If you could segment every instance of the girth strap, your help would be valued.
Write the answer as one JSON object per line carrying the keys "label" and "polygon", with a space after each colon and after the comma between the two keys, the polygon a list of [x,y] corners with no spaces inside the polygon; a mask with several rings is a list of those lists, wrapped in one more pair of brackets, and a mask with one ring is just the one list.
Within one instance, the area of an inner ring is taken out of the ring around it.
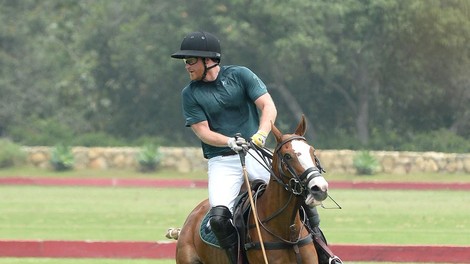
{"label": "girth strap", "polygon": [[[295,246],[301,247],[311,243],[313,243],[313,239],[311,235],[310,235],[301,239],[294,243],[289,243],[281,241],[279,242],[264,242],[264,248],[267,250],[280,250],[288,248]],[[256,250],[260,250],[262,245],[258,242],[251,242],[249,243],[245,243],[245,250],[255,249]]]}

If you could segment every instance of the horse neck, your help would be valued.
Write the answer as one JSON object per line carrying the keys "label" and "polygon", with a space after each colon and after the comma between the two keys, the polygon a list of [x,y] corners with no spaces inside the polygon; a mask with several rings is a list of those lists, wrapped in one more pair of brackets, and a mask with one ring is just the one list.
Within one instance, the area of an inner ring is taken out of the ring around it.
{"label": "horse neck", "polygon": [[[272,176],[271,177],[270,181],[262,197],[263,202],[258,208],[260,216],[260,220],[268,220],[265,224],[269,229],[287,239],[288,239],[292,236],[291,227],[295,222],[296,231],[300,230],[301,224],[299,213],[299,210],[301,202],[300,197],[292,194],[288,191]],[[279,172],[272,170],[278,179],[281,179]]]}

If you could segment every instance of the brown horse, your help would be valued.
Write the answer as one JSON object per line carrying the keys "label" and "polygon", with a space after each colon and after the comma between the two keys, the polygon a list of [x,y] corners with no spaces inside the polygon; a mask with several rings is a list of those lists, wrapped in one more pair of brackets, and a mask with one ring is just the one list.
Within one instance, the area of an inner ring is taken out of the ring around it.
{"label": "brown horse", "polygon": [[[252,247],[246,250],[245,256],[249,263],[265,263],[265,255],[269,263],[318,263],[317,253],[309,232],[305,226],[305,220],[300,212],[302,204],[317,205],[327,197],[328,184],[322,176],[319,164],[314,154],[314,148],[308,144],[303,136],[306,130],[305,120],[303,116],[294,133],[283,135],[276,126],[272,125],[272,132],[278,144],[272,156],[271,177],[261,196],[256,196],[255,200],[257,216],[265,252],[263,253],[253,216],[250,212],[248,223],[247,240]],[[225,251],[202,241],[199,232],[199,228],[204,217],[210,209],[209,201],[204,199],[189,215],[180,231],[170,229],[167,238],[173,234],[173,238],[177,239],[176,254],[176,263],[181,264],[218,263],[229,263]]]}

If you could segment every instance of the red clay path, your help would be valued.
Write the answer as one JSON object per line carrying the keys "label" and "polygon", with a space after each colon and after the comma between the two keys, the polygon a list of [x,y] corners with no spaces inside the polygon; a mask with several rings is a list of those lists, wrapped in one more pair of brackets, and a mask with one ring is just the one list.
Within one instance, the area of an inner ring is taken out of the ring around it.
{"label": "red clay path", "polygon": [[[50,241],[34,240],[8,241],[0,240],[0,257],[12,257],[59,258],[114,258],[137,259],[158,259],[162,258],[169,259],[174,258],[175,252],[175,242],[169,242],[110,241]],[[369,261],[408,262],[417,263],[422,262],[445,263],[469,263],[470,259],[470,247],[462,246],[441,246],[419,245],[363,245],[335,244],[330,248],[345,261]]]}
{"label": "red clay path", "polygon": [[[25,185],[48,186],[82,186],[105,187],[131,187],[166,188],[170,187],[177,188],[207,188],[207,180],[173,179],[156,179],[138,178],[134,179],[118,178],[52,178],[30,177],[0,177],[0,185]],[[470,190],[470,183],[465,183],[415,182],[380,182],[368,181],[364,182],[342,181],[329,181],[330,189],[398,189],[421,190]]]}

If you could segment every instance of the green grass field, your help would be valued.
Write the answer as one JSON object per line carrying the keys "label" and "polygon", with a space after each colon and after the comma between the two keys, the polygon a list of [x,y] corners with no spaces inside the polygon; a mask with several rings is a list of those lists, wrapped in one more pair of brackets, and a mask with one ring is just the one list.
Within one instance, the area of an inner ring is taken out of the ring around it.
{"label": "green grass field", "polygon": [[[150,241],[165,240],[164,235],[168,227],[181,226],[190,210],[198,203],[207,196],[206,189],[114,188],[80,187],[4,186],[0,186],[0,238],[8,239],[125,240],[139,240]],[[344,209],[320,209],[321,226],[331,243],[378,243],[401,244],[447,244],[470,245],[470,211],[467,206],[470,202],[470,195],[463,191],[409,191],[341,190],[332,190],[331,194]]]}
{"label": "green grass field", "polygon": [[[168,227],[181,226],[190,210],[203,199],[207,198],[207,189],[153,188],[46,187],[36,186],[0,186],[0,239],[109,240],[132,240],[155,241],[167,240],[164,235]],[[470,245],[470,211],[468,205],[470,201],[470,194],[466,191],[439,191],[331,190],[330,194],[344,208],[340,210],[332,209],[319,209],[321,217],[321,226],[330,243],[435,244]],[[180,178],[205,179],[205,172],[186,174],[162,171],[149,174],[144,174],[134,171],[111,170],[107,171],[71,171],[63,173],[29,168],[0,170],[0,177],[17,176],[46,177],[104,177],[127,178]],[[470,175],[439,175],[431,174],[409,175],[387,175],[363,176],[326,174],[327,180],[419,181],[470,182]],[[174,263],[174,260],[123,260],[101,259],[53,259],[31,258],[0,258],[0,264],[27,264],[32,263],[47,264],[145,264],[149,263],[160,264]],[[328,201],[327,206],[333,205]]]}
{"label": "green grass field", "polygon": [[189,211],[206,196],[207,190],[203,189],[196,189],[190,190],[178,189],[123,188],[65,187],[4,186],[0,186],[0,237],[10,239],[64,239],[73,240],[77,239],[110,240],[163,240],[168,227],[181,225]]}

